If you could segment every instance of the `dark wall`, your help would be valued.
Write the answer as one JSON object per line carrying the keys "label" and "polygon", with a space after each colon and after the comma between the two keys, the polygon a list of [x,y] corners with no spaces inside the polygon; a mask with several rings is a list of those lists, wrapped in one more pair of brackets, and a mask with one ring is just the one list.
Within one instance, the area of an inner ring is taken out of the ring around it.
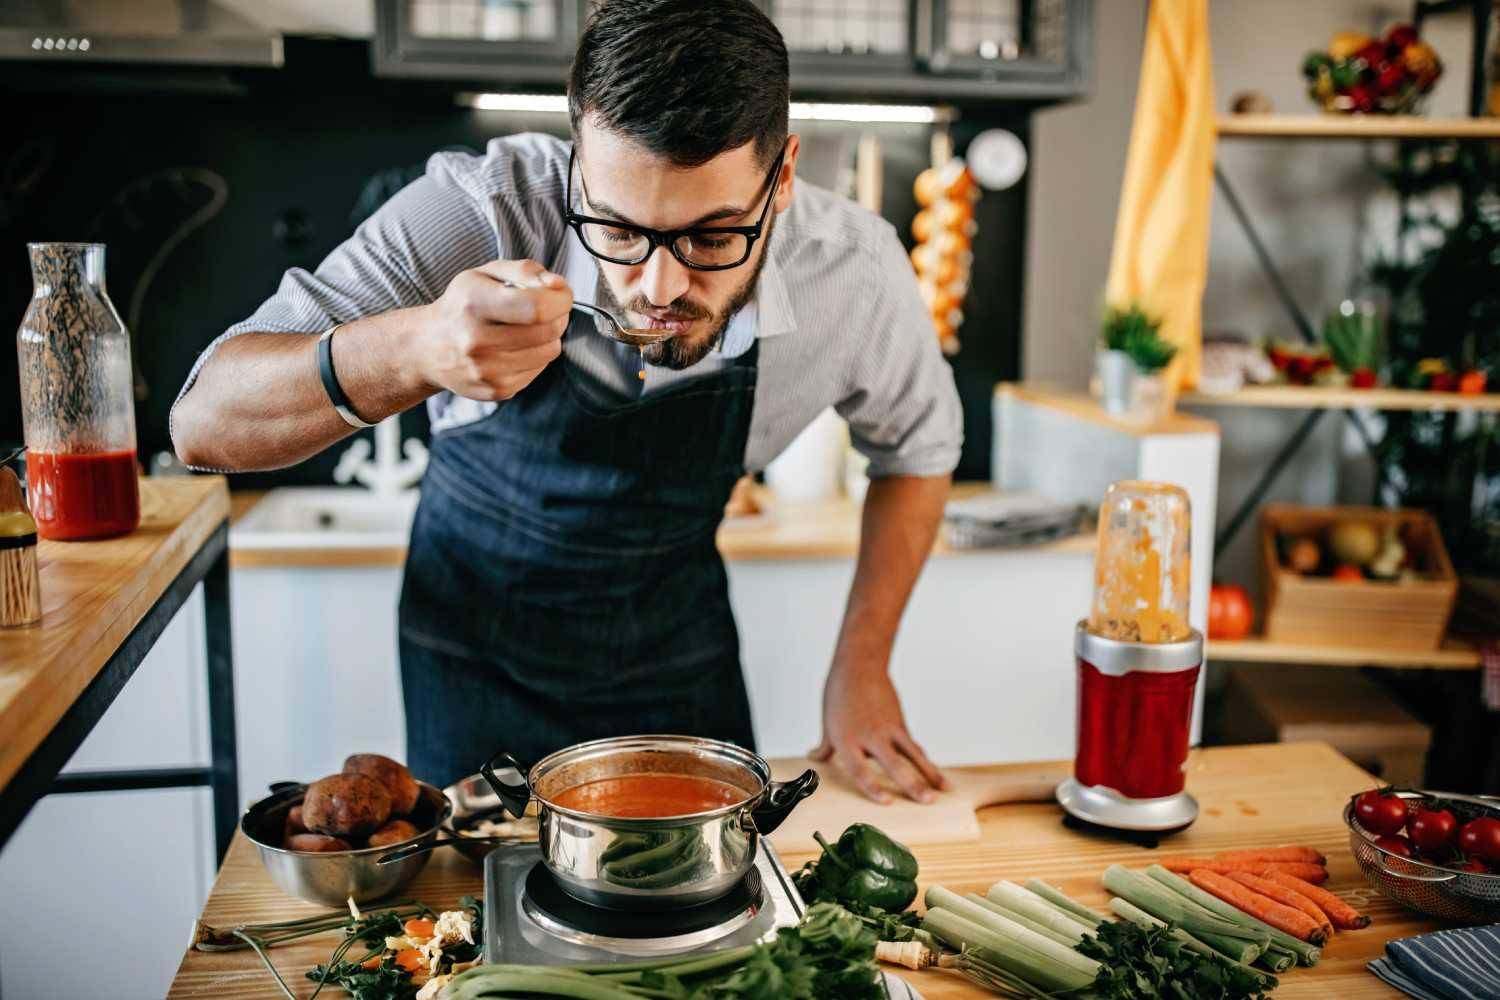
{"label": "dark wall", "polygon": [[[364,43],[293,39],[284,70],[173,81],[160,76],[59,74],[54,67],[5,66],[0,87],[24,98],[6,101],[8,142],[0,150],[0,315],[12,331],[31,293],[25,242],[88,239],[108,244],[108,288],[136,343],[139,390],[138,434],[142,456],[169,449],[168,410],[195,357],[214,336],[251,313],[291,266],[314,268],[368,210],[420,171],[427,156],[440,148],[482,149],[488,138],[511,131],[567,128],[562,116],[505,117],[458,108],[449,88],[371,79]],[[988,476],[989,395],[995,381],[1018,374],[1020,276],[1025,194],[1022,187],[987,195],[980,205],[974,286],[954,370],[965,396],[968,438],[961,476]],[[925,142],[913,142],[888,154],[886,213],[904,232],[913,212],[910,185],[926,154]],[[21,435],[14,350],[6,346],[0,356],[0,450]],[[329,482],[335,453],[273,475],[237,477],[237,487]],[[407,416],[409,433],[426,433],[421,409]],[[1004,124],[1023,131],[1024,114]]]}

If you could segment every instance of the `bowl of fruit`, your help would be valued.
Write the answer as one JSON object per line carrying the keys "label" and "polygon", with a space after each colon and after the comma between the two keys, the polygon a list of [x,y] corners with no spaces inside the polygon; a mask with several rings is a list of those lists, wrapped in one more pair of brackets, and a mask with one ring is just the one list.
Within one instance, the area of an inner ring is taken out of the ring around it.
{"label": "bowl of fruit", "polygon": [[1388,788],[1367,790],[1352,797],[1343,812],[1350,834],[1351,851],[1367,880],[1387,897],[1413,910],[1438,919],[1474,924],[1500,922],[1500,800],[1474,796]]}
{"label": "bowl of fruit", "polygon": [[1355,32],[1341,32],[1333,36],[1326,51],[1309,53],[1303,62],[1303,74],[1307,81],[1309,96],[1327,112],[1340,113],[1414,114],[1443,72],[1443,66],[1435,51],[1418,37],[1416,29],[1411,24],[1396,24],[1379,38]]}

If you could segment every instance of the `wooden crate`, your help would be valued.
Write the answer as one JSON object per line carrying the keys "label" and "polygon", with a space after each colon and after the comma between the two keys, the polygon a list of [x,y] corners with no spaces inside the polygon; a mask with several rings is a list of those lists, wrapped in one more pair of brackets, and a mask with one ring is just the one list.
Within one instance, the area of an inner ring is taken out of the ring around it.
{"label": "wooden crate", "polygon": [[1393,694],[1375,681],[1345,668],[1263,665],[1230,669],[1223,703],[1223,737],[1228,743],[1326,741],[1362,768],[1389,783],[1405,786],[1422,786],[1432,730],[1403,707]]}
{"label": "wooden crate", "polygon": [[[1441,644],[1457,595],[1458,581],[1434,519],[1423,511],[1359,507],[1305,507],[1269,503],[1262,511],[1261,526],[1263,590],[1266,596],[1265,633],[1268,641],[1405,650],[1433,650]],[[1322,545],[1327,528],[1337,520],[1351,518],[1366,520],[1382,531],[1392,525],[1399,527],[1408,550],[1423,580],[1343,582],[1324,577],[1305,577],[1282,565],[1275,542],[1278,534],[1316,537]]]}

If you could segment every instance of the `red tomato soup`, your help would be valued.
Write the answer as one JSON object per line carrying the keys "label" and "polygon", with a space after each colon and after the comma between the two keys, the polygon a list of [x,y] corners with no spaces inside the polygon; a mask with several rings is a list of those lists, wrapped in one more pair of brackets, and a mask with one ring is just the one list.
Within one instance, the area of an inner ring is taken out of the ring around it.
{"label": "red tomato soup", "polygon": [[74,540],[105,537],[130,532],[139,525],[140,509],[135,450],[114,452],[69,454],[32,451],[27,452],[28,500],[41,537],[56,540]]}
{"label": "red tomato soup", "polygon": [[654,773],[641,773],[593,781],[569,788],[552,799],[553,804],[563,808],[594,815],[616,818],[662,818],[706,812],[741,802],[750,797],[742,789],[721,781],[698,776]]}

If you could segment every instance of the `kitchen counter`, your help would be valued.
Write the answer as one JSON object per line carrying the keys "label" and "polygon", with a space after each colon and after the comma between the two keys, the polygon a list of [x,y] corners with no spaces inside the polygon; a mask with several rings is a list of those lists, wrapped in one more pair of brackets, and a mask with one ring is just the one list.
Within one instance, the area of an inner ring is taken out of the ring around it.
{"label": "kitchen counter", "polygon": [[[777,560],[852,559],[857,555],[860,531],[861,505],[846,496],[820,501],[783,500],[762,487],[755,493],[764,510],[760,514],[726,519],[718,534],[718,545],[725,559],[732,562]],[[231,565],[236,568],[266,566],[361,566],[402,565],[406,551],[404,546],[369,548],[232,548]],[[1081,532],[1078,536],[1018,551],[1091,551],[1095,541],[1091,532]],[[232,519],[238,521],[265,496],[264,492],[236,492],[232,498]],[[963,483],[954,485],[953,497],[971,496],[992,488],[986,483]],[[986,550],[958,550],[938,539],[933,554],[943,556]]]}
{"label": "kitchen counter", "polygon": [[[1375,780],[1323,743],[1300,743],[1198,750],[1189,759],[1189,788],[1199,799],[1203,814],[1194,826],[1166,843],[1165,850],[1186,854],[1294,843],[1314,845],[1329,856],[1330,888],[1375,919],[1366,931],[1339,932],[1315,968],[1297,968],[1282,976],[1274,997],[1361,1000],[1402,996],[1366,971],[1365,962],[1380,954],[1386,941],[1436,929],[1438,925],[1401,909],[1371,889],[1357,870],[1339,814],[1348,796],[1373,784]],[[1155,853],[1110,838],[1076,832],[1061,825],[1059,809],[1049,803],[988,807],[979,813],[982,835],[979,842],[917,848],[923,888],[937,882],[959,892],[983,891],[996,880],[1040,877],[1088,905],[1103,909],[1107,900],[1098,879],[1110,863],[1146,866]],[[291,919],[317,912],[319,908],[280,894],[267,877],[252,845],[238,833],[204,909],[202,920],[214,926]],[[205,953],[187,951],[168,996],[247,1000],[280,996],[268,973],[250,952]],[[453,906],[463,894],[481,895],[482,877],[478,868],[453,851],[439,851],[421,875],[401,895],[438,908]],[[326,958],[338,938],[331,934],[272,951],[276,966],[289,983],[306,984],[302,973]],[[896,970],[931,1000],[979,1000],[990,995],[948,972]],[[777,844],[789,870],[813,856],[798,845]]]}
{"label": "kitchen counter", "polygon": [[234,736],[228,627],[226,546],[229,494],[222,476],[140,480],[141,524],[135,531],[117,538],[85,542],[39,542],[38,553],[44,617],[37,625],[0,631],[0,844],[14,831],[37,798],[54,788],[55,776],[116,697],[165,626],[200,581],[215,591],[208,600],[209,702],[214,761],[210,768],[106,772],[64,778],[67,790],[85,791],[212,784],[224,848],[233,829],[236,808]]}

